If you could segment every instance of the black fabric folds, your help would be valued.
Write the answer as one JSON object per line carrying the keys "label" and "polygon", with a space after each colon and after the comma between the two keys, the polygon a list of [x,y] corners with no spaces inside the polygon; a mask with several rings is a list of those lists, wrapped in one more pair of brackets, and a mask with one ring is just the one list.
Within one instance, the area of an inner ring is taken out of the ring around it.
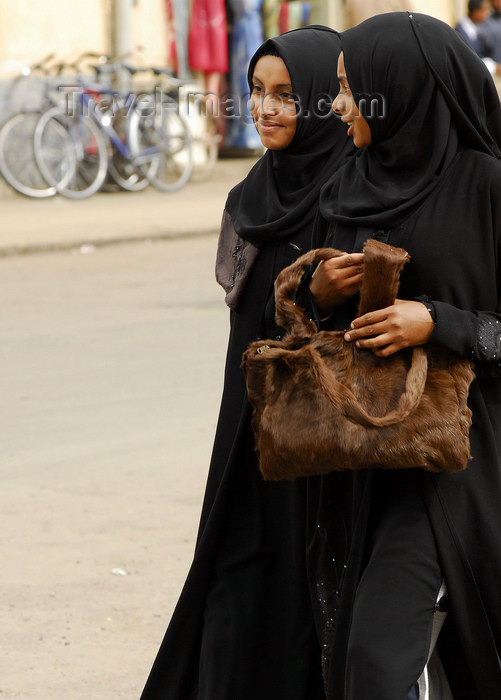
{"label": "black fabric folds", "polygon": [[330,179],[321,192],[321,213],[326,220],[369,226],[375,225],[392,227],[402,221],[438,184],[460,149],[471,149],[499,158],[501,142],[501,113],[498,96],[491,77],[483,63],[457,33],[444,23],[425,15],[397,12],[374,17],[343,33],[342,44],[348,81],[358,106],[370,125],[372,137],[371,146],[363,149]]}
{"label": "black fabric folds", "polygon": [[[427,639],[416,622],[422,608],[433,609],[419,590],[425,580],[437,587],[436,562],[449,592],[450,611],[437,646],[455,700],[492,700],[500,696],[501,678],[501,432],[501,303],[499,262],[501,258],[501,112],[495,88],[484,65],[451,28],[436,19],[419,14],[393,13],[372,18],[341,35],[348,82],[361,111],[371,96],[386,109],[383,114],[364,112],[371,128],[372,143],[361,150],[333,176],[321,193],[322,226],[317,226],[317,245],[358,252],[366,238],[373,236],[408,251],[412,259],[402,275],[398,298],[406,300],[427,299],[433,304],[436,324],[429,343],[449,349],[474,363],[476,377],[467,396],[473,418],[470,434],[471,460],[465,470],[457,474],[365,470],[355,473],[333,473],[309,483],[308,516],[308,571],[318,633],[321,640],[327,700],[359,699],[400,700],[416,682],[427,656],[427,648],[408,653],[414,644]],[[355,315],[353,299],[336,308],[323,328],[346,327]],[[402,579],[413,559],[417,562],[412,577]],[[410,625],[404,621],[411,610],[415,614]],[[398,619],[400,628],[391,633],[391,625]]]}
{"label": "black fabric folds", "polygon": [[316,206],[320,189],[345,156],[353,152],[353,144],[344,136],[345,128],[332,112],[331,103],[338,91],[336,69],[340,48],[339,33],[326,27],[316,25],[291,31],[265,42],[251,59],[248,75],[250,89],[254,69],[257,61],[271,49],[279,54],[288,69],[299,107],[296,133],[291,144],[283,150],[268,150],[256,164],[245,179],[230,191],[226,206],[238,234],[258,247],[269,241],[281,238],[289,239],[312,224],[317,210]]}

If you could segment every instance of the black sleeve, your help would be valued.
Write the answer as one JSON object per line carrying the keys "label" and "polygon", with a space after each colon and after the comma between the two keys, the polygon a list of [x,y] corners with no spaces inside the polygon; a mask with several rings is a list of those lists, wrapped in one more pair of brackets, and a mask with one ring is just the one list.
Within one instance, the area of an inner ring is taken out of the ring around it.
{"label": "black sleeve", "polygon": [[492,306],[480,306],[473,310],[464,310],[444,301],[432,301],[436,316],[436,323],[430,339],[433,344],[441,345],[474,362],[476,373],[480,376],[501,378],[501,283],[499,265],[501,258],[501,201],[499,197],[499,188],[500,178],[496,168],[496,178],[488,185],[491,189],[489,206],[482,207],[487,218],[481,225],[481,229],[492,231],[493,241],[486,241],[486,249],[491,257],[484,269],[477,272],[477,283],[480,287],[484,281],[483,275],[490,275],[485,280],[491,290]]}
{"label": "black sleeve", "polygon": [[468,358],[477,363],[482,373],[491,376],[501,377],[501,313],[482,311],[465,311],[444,302],[432,301],[436,316],[436,324],[430,339],[431,343],[446,347],[463,357]]}

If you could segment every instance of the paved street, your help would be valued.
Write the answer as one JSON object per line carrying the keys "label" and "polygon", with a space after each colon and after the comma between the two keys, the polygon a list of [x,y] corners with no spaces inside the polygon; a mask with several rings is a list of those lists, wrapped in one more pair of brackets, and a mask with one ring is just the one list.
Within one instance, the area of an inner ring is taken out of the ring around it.
{"label": "paved street", "polygon": [[0,523],[3,541],[0,550],[0,606],[1,650],[0,697],[30,700],[137,700],[185,577],[193,548],[220,397],[228,320],[221,290],[212,278],[216,236],[199,237],[0,258],[0,340],[1,372]]}
{"label": "paved street", "polygon": [[191,181],[178,192],[166,194],[158,191],[151,187],[141,192],[102,192],[84,200],[70,200],[60,196],[40,200],[27,198],[15,193],[0,179],[0,257],[19,253],[66,249],[83,245],[99,245],[148,239],[168,239],[180,236],[218,232],[223,208],[229,189],[244,178],[256,160],[255,156],[229,159],[219,159],[214,170],[207,179],[200,181]]}

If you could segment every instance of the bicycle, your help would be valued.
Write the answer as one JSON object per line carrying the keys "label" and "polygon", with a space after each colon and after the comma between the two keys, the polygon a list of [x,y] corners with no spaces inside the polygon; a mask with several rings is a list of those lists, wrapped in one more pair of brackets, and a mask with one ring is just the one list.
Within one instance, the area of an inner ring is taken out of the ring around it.
{"label": "bicycle", "polygon": [[[34,142],[36,160],[43,175],[62,195],[74,198],[88,197],[99,189],[105,180],[109,163],[107,150],[101,144],[111,143],[124,162],[130,163],[132,169],[138,171],[149,182],[162,191],[171,192],[178,190],[188,181],[193,167],[189,129],[179,112],[176,101],[167,95],[145,94],[141,102],[135,100],[126,111],[124,127],[117,129],[117,115],[113,113],[117,96],[126,104],[131,96],[98,84],[90,84],[79,77],[77,97],[72,114],[59,108],[48,110],[40,119],[35,130]],[[47,145],[61,126],[66,130],[67,139],[59,145],[63,152],[69,148],[74,155],[77,170],[69,182],[61,185],[59,172],[54,170],[59,158]],[[129,173],[120,181],[121,171],[113,165],[109,172],[127,189],[133,184]],[[106,108],[100,112],[99,105],[106,95],[112,97],[111,112]],[[94,168],[87,167],[90,160]],[[123,161],[120,166],[123,172]]]}
{"label": "bicycle", "polygon": [[193,162],[193,169],[191,175],[192,180],[199,181],[208,177],[215,167],[219,152],[219,147],[222,137],[218,132],[216,119],[206,107],[206,96],[202,93],[192,84],[173,77],[170,69],[156,69],[151,69],[157,79],[155,90],[165,90],[178,103],[180,112],[184,118],[190,130],[192,142]]}
{"label": "bicycle", "polygon": [[[110,139],[111,150],[108,163],[108,171],[111,181],[126,191],[142,191],[150,185],[149,180],[135,165],[130,158],[124,156],[121,149],[115,145],[114,141]],[[105,115],[103,108],[103,103],[106,99],[106,95],[101,95],[99,102],[99,110],[102,117],[111,117],[114,130],[123,145],[127,141],[126,128],[126,120],[127,110],[130,106],[129,99],[133,92],[128,94],[126,102],[116,108],[113,102],[116,95],[111,95],[112,104]],[[133,75],[143,69],[135,69],[121,62],[130,55],[117,58],[117,63],[91,66],[95,72],[97,82],[109,88],[118,71],[128,73],[130,82]],[[107,82],[103,82],[103,76],[107,76]],[[121,99],[125,93],[119,93]],[[137,51],[143,47],[137,47]]]}
{"label": "bicycle", "polygon": [[54,99],[51,94],[51,86],[50,69],[47,65],[54,59],[55,54],[51,53],[35,64],[25,67],[13,80],[7,96],[7,103],[9,107],[13,104],[18,96],[20,83],[34,78],[37,74],[41,74],[43,78],[41,98],[28,106],[24,104],[21,111],[11,115],[2,125],[0,129],[0,171],[6,182],[18,192],[24,195],[37,198],[44,198],[56,195],[56,189],[48,184],[41,174],[35,159],[33,140],[35,129],[43,110],[54,103]]}
{"label": "bicycle", "polygon": [[[177,92],[183,81],[173,77],[169,69],[154,67],[135,69],[125,66],[131,73],[144,72],[151,72],[157,80],[151,93],[143,93],[143,98],[131,115],[130,124],[130,142],[133,150],[136,154],[151,146],[161,133],[169,140],[169,157],[162,160],[155,157],[146,167],[151,169],[147,172],[142,168],[146,176],[157,188],[166,192],[177,191],[187,183],[193,172],[193,137],[188,122],[181,112]],[[159,77],[168,78],[167,90],[159,81]]]}
{"label": "bicycle", "polygon": [[[35,130],[40,118],[45,111],[59,104],[60,100],[60,88],[64,83],[62,75],[66,68],[74,68],[84,60],[98,58],[102,60],[101,56],[91,51],[80,55],[74,63],[70,64],[64,62],[52,63],[55,58],[55,53],[49,54],[36,64],[25,67],[13,81],[8,94],[7,102],[9,106],[15,102],[21,82],[31,80],[39,74],[43,77],[40,97],[33,99],[33,90],[30,90],[21,110],[11,116],[5,121],[0,130],[0,171],[5,179],[15,190],[24,195],[37,198],[53,197],[58,191],[53,183],[48,183],[40,170],[35,156],[34,141]],[[71,178],[77,164],[69,150],[64,156],[56,146],[66,139],[63,127],[54,125],[47,139],[47,149],[59,151],[57,166],[57,182],[63,187]]]}
{"label": "bicycle", "polygon": [[205,96],[190,82],[181,80],[173,76],[171,69],[154,67],[144,68],[131,68],[124,66],[133,74],[150,71],[156,80],[151,90],[154,94],[166,95],[176,103],[171,103],[172,108],[176,108],[188,127],[191,137],[191,145],[193,166],[190,177],[191,180],[199,181],[209,176],[216,164],[219,152],[219,145],[223,137],[218,133],[216,120],[205,106]]}

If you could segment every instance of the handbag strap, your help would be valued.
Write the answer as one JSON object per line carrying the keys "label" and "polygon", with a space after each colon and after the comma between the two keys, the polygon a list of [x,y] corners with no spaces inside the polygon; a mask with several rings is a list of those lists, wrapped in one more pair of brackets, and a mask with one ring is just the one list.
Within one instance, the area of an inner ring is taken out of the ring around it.
{"label": "handbag strap", "polygon": [[383,416],[371,416],[360,403],[349,387],[341,383],[327,366],[318,351],[310,346],[312,361],[312,368],[320,388],[338,412],[360,425],[380,427],[392,425],[402,421],[417,407],[423,394],[427,377],[428,361],[426,350],[421,346],[413,347],[411,364],[407,374],[404,390],[400,397],[396,408]]}
{"label": "handbag strap", "polygon": [[382,242],[374,239],[368,239],[365,243],[363,249],[364,256],[363,275],[360,293],[360,301],[357,316],[361,316],[371,311],[388,307],[394,304],[397,295],[401,271],[410,258],[406,250]]}
{"label": "handbag strap", "polygon": [[275,296],[276,318],[277,325],[285,329],[287,333],[307,337],[313,336],[317,331],[317,325],[308,318],[302,309],[296,305],[292,298],[293,293],[297,290],[301,282],[305,268],[312,264],[346,254],[341,251],[331,248],[321,248],[311,250],[301,256],[294,262],[279,273],[275,281]]}

